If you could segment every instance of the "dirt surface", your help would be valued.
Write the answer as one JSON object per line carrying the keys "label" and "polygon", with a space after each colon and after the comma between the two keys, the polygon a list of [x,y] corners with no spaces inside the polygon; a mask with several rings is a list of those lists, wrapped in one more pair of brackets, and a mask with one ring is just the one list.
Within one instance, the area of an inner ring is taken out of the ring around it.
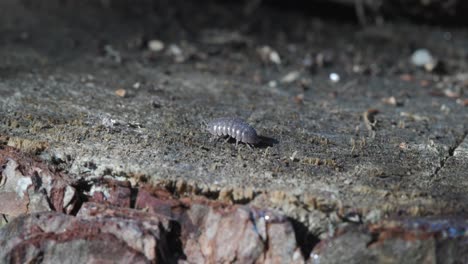
{"label": "dirt surface", "polygon": [[[38,156],[59,170],[85,181],[107,176],[130,180],[135,186],[144,181],[164,187],[177,196],[203,195],[209,198],[278,210],[304,226],[314,237],[325,238],[344,222],[370,223],[389,217],[466,214],[468,182],[465,176],[468,167],[467,110],[466,105],[468,34],[463,30],[392,23],[364,27],[271,8],[259,8],[246,13],[244,5],[205,3],[201,5],[179,1],[171,3],[145,1],[133,6],[119,6],[117,2],[40,2],[7,0],[0,4],[0,142]],[[210,135],[203,127],[204,122],[223,116],[242,117],[255,128],[264,141],[252,150],[242,143],[237,149],[234,142],[210,141]],[[438,62],[435,68],[414,66],[410,60],[413,51],[427,48]]]}

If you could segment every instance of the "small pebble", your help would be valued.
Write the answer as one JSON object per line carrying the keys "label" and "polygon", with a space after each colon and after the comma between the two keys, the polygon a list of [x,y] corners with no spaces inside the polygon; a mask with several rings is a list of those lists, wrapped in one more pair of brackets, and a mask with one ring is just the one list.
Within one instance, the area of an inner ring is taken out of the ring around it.
{"label": "small pebble", "polygon": [[298,152],[296,151],[292,152],[294,153],[288,158],[292,161],[298,161],[298,159],[296,159],[296,156]]}
{"label": "small pebble", "polygon": [[442,104],[440,109],[442,113],[443,112],[444,114],[448,114],[450,113],[450,109],[447,105],[443,104]]}
{"label": "small pebble", "polygon": [[168,48],[168,54],[172,56],[177,63],[180,63],[185,61],[185,58],[182,50],[179,46],[175,44],[170,44]]}
{"label": "small pebble", "polygon": [[397,103],[396,98],[393,96],[390,97],[381,99],[383,100],[381,101],[387,104],[394,105],[394,107]]}
{"label": "small pebble", "polygon": [[273,80],[271,81],[269,81],[268,86],[272,88],[276,87],[277,86],[277,82]]}
{"label": "small pebble", "polygon": [[279,65],[281,64],[281,59],[279,55],[275,50],[268,46],[264,46],[256,50],[259,54],[261,59],[265,62],[270,62]]}
{"label": "small pebble", "polygon": [[402,102],[397,100],[394,96],[390,96],[392,97],[384,98],[382,100],[383,103],[395,106],[402,106],[403,104]]}
{"label": "small pebble", "polygon": [[171,55],[178,56],[182,55],[182,51],[180,47],[179,46],[175,44],[171,44],[169,47],[169,52]]}
{"label": "small pebble", "polygon": [[297,95],[293,98],[296,103],[299,104],[303,104],[304,100],[304,95],[305,94],[301,93]]}
{"label": "small pebble", "polygon": [[290,83],[295,81],[299,78],[300,74],[298,71],[293,71],[289,73],[284,76],[281,80],[282,83]]}
{"label": "small pebble", "polygon": [[126,90],[124,89],[117,89],[115,92],[116,95],[120,97],[125,97],[126,93]]}
{"label": "small pebble", "polygon": [[271,52],[269,57],[271,62],[272,62],[279,65],[280,63],[281,65],[281,60],[278,53],[275,51],[272,52],[272,54]]}
{"label": "small pebble", "polygon": [[148,43],[148,48],[149,50],[154,52],[158,52],[163,50],[165,46],[163,42],[159,40],[150,40]]}
{"label": "small pebble", "polygon": [[408,148],[408,144],[406,142],[402,142],[399,144],[399,148],[402,150],[407,150]]}
{"label": "small pebble", "polygon": [[336,73],[330,73],[329,78],[332,82],[336,83],[340,81],[340,76]]}
{"label": "small pebble", "polygon": [[355,212],[350,212],[348,213],[344,216],[344,218],[345,220],[353,223],[360,223],[361,221],[361,215],[360,217],[359,213]]}
{"label": "small pebble", "polygon": [[344,184],[349,185],[350,185],[354,182],[353,181],[352,179],[345,179],[344,182]]}
{"label": "small pebble", "polygon": [[433,65],[435,61],[429,50],[425,49],[419,49],[415,51],[414,52],[411,57],[411,63],[415,65],[416,66],[420,67],[428,65]]}

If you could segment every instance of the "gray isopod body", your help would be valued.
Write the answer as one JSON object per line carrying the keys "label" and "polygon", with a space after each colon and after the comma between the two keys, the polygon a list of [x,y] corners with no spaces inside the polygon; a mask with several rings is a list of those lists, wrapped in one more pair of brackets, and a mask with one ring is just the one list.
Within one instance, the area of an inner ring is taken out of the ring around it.
{"label": "gray isopod body", "polygon": [[239,118],[224,117],[215,119],[208,123],[207,129],[212,135],[221,137],[228,136],[234,138],[236,141],[236,146],[239,141],[248,144],[259,144],[260,140],[255,129],[243,120]]}

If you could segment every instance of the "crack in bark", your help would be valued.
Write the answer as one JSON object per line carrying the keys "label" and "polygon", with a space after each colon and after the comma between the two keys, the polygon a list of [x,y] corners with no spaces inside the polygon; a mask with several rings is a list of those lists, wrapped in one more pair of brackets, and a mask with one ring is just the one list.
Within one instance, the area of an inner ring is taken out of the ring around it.
{"label": "crack in bark", "polygon": [[440,170],[444,168],[445,165],[447,160],[454,155],[455,150],[463,143],[468,134],[468,131],[465,131],[462,137],[460,137],[460,139],[455,142],[454,146],[450,147],[448,151],[448,155],[444,156],[440,161],[440,165],[435,169],[433,175],[432,173],[432,177],[436,177],[440,171]]}

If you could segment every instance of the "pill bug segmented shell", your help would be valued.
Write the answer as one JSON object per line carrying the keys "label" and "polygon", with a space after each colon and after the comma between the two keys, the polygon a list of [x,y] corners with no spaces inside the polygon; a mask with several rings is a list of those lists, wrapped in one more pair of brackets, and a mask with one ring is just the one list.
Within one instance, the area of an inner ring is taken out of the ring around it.
{"label": "pill bug segmented shell", "polygon": [[226,136],[233,137],[236,141],[236,143],[241,142],[248,144],[259,144],[260,140],[255,129],[243,120],[239,118],[223,117],[225,118],[218,118],[211,121],[207,124],[207,129],[212,135],[221,137]]}

